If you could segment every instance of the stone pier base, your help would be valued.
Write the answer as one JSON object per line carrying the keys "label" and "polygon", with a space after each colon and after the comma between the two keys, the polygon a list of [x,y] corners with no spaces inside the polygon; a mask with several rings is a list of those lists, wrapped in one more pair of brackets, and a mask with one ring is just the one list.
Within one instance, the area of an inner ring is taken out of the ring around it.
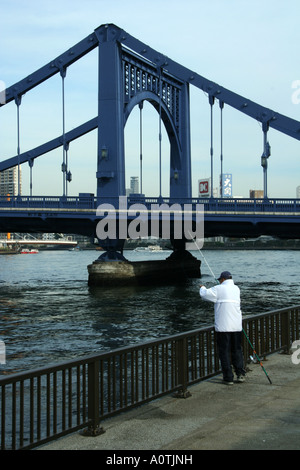
{"label": "stone pier base", "polygon": [[196,259],[192,254],[184,249],[179,251],[175,251],[165,260],[144,261],[136,262],[131,262],[127,260],[117,261],[103,261],[99,259],[88,265],[88,271],[89,275],[88,284],[91,286],[109,286],[137,284],[145,284],[158,285],[191,278],[197,278],[201,277],[200,267],[202,262]]}

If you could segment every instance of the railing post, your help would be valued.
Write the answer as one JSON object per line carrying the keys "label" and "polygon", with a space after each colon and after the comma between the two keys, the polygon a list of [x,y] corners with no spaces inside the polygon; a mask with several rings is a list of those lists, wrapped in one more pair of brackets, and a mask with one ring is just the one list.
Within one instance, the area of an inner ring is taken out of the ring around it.
{"label": "railing post", "polygon": [[94,437],[99,435],[105,432],[101,426],[100,428],[100,418],[99,399],[100,395],[99,376],[99,360],[96,359],[95,361],[88,364],[88,428],[80,433],[84,436],[90,436]]}
{"label": "railing post", "polygon": [[291,345],[290,330],[290,310],[288,310],[284,312],[281,312],[281,344],[284,348],[283,353],[286,354],[290,354]]}
{"label": "railing post", "polygon": [[185,337],[178,341],[177,345],[178,357],[177,365],[178,369],[178,381],[181,387],[174,395],[174,397],[179,398],[187,398],[191,396],[191,393],[187,390],[188,376],[187,361],[188,357],[187,344],[187,338]]}

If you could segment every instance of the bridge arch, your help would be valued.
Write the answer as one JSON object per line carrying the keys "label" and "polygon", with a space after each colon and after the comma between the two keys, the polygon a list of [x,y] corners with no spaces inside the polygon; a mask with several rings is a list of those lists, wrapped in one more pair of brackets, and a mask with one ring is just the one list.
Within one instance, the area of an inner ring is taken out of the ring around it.
{"label": "bridge arch", "polygon": [[151,92],[146,91],[138,93],[130,99],[125,108],[124,115],[124,126],[125,126],[130,115],[134,108],[145,101],[151,104],[161,118],[166,130],[169,139],[170,147],[170,181],[174,176],[175,172],[180,171],[182,167],[181,160],[181,148],[180,144],[174,123],[171,115],[166,105],[162,101],[159,96]]}
{"label": "bridge arch", "polygon": [[191,167],[190,132],[189,84],[165,72],[161,65],[145,59],[140,55],[122,46],[114,37],[111,41],[106,35],[99,48],[99,74],[98,149],[97,197],[111,197],[125,194],[125,163],[124,130],[126,122],[133,108],[143,101],[148,101],[159,113],[164,124],[170,143],[171,152],[170,159],[170,197],[185,198],[191,197]]}

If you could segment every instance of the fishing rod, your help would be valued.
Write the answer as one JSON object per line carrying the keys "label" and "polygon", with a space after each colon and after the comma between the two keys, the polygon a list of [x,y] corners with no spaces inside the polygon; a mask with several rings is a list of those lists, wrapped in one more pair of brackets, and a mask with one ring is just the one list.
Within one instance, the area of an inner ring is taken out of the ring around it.
{"label": "fishing rod", "polygon": [[[267,378],[270,384],[272,384],[272,382],[265,369],[262,363],[253,346],[249,338],[243,329],[244,334],[248,341],[248,342],[253,350],[254,353]],[[253,360],[253,358],[251,355],[250,358],[251,359]]]}
{"label": "fishing rod", "polygon": [[[272,384],[272,382],[263,365],[249,338],[244,329],[243,327],[242,330],[256,357],[270,384]],[[202,256],[213,277],[216,282],[219,283],[218,278],[217,280],[211,268],[204,255],[200,249],[196,241],[196,239],[194,242],[198,250]],[[192,239],[190,232],[189,234]],[[249,357],[252,359],[252,356]]]}

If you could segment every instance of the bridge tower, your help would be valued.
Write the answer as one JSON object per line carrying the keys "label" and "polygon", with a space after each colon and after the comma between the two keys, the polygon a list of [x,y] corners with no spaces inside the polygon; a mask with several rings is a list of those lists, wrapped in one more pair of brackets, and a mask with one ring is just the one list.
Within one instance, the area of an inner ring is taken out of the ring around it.
{"label": "bridge tower", "polygon": [[165,126],[170,142],[170,197],[177,198],[191,198],[191,159],[190,134],[189,84],[174,77],[163,70],[166,60],[165,56],[158,55],[156,63],[146,59],[126,47],[126,38],[120,36],[125,32],[114,25],[103,25],[95,30],[99,45],[99,76],[98,107],[98,155],[97,178],[97,197],[103,197],[107,198],[125,195],[125,166],[124,129],[128,118],[134,107],[146,101],[152,104],[159,114]]}

